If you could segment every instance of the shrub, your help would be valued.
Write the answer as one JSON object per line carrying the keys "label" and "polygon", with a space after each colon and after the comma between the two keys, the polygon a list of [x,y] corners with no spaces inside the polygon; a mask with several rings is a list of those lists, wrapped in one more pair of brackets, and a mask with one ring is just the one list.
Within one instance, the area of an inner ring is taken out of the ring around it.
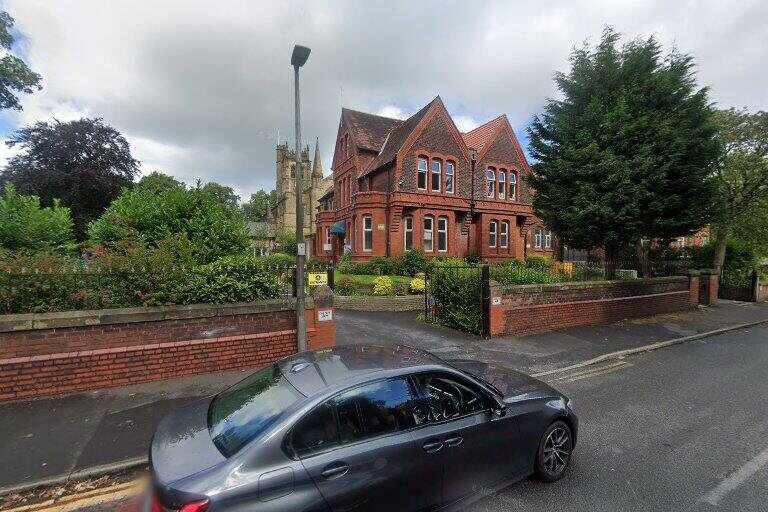
{"label": "shrub", "polygon": [[392,279],[388,276],[379,276],[374,280],[373,289],[373,294],[378,296],[393,295],[393,286]]}
{"label": "shrub", "polygon": [[273,272],[269,272],[265,266],[265,262],[249,255],[237,255],[221,258],[211,263],[196,267],[193,272],[186,299],[190,303],[221,303],[248,302],[277,297],[280,291],[277,275]]}
{"label": "shrub", "polygon": [[534,255],[530,256],[525,256],[525,266],[529,268],[544,271],[548,271],[552,269],[554,265],[554,261],[550,258],[545,256],[537,256]]}
{"label": "shrub", "polygon": [[0,200],[0,247],[11,250],[39,250],[70,249],[74,246],[73,223],[69,208],[63,207],[56,200],[52,207],[41,207],[39,197],[20,195],[12,184],[7,183]]}
{"label": "shrub", "polygon": [[262,259],[267,268],[280,269],[284,269],[291,268],[295,266],[295,257],[289,254],[278,252],[276,252],[262,258]]}
{"label": "shrub", "polygon": [[442,265],[436,265],[434,270],[430,276],[429,290],[433,297],[436,316],[441,323],[450,327],[478,334],[482,332],[481,287],[481,272],[479,268],[452,268]]}
{"label": "shrub", "polygon": [[339,272],[343,274],[352,274],[351,270],[353,269],[353,264],[351,260],[351,253],[344,253],[339,259],[338,263],[337,263],[336,267]]}
{"label": "shrub", "polygon": [[413,276],[417,274],[426,272],[427,268],[427,258],[424,252],[419,249],[412,249],[405,252],[401,258],[401,269],[404,275]]}
{"label": "shrub", "polygon": [[508,265],[495,265],[490,268],[490,274],[491,278],[501,284],[506,285],[539,284],[550,283],[558,281],[549,272],[536,268],[525,267],[517,265]]}
{"label": "shrub", "polygon": [[424,278],[417,277],[410,280],[410,291],[413,293],[422,293],[425,291],[426,285]]}

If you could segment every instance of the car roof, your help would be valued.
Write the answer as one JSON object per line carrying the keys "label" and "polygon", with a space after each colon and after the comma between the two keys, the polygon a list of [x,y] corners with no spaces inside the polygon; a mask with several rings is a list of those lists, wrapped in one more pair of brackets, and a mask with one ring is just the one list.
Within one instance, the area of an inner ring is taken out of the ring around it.
{"label": "car roof", "polygon": [[370,380],[374,373],[393,370],[435,365],[446,366],[443,361],[430,353],[411,347],[403,345],[356,344],[300,353],[277,362],[281,372],[290,383],[305,396],[310,397],[345,382],[350,385]]}

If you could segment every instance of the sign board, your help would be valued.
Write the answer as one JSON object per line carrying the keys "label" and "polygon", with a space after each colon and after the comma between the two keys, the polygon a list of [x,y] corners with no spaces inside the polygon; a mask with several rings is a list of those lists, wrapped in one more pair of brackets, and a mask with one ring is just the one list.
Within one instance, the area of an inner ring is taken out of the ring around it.
{"label": "sign board", "polygon": [[333,313],[332,309],[318,309],[317,314],[317,318],[318,322],[330,321],[333,320]]}
{"label": "sign board", "polygon": [[312,286],[327,285],[327,272],[308,272],[308,285]]}
{"label": "sign board", "polygon": [[324,244],[323,247],[324,251],[328,252],[332,251],[332,244]]}
{"label": "sign board", "polygon": [[386,225],[384,224],[377,224],[377,229],[380,231],[385,231],[386,229]]}
{"label": "sign board", "polygon": [[501,305],[502,299],[501,301],[501,297],[493,297],[492,300],[492,305],[497,306],[497,305]]}
{"label": "sign board", "polygon": [[300,256],[306,256],[306,243],[302,242],[298,243],[297,244],[297,254]]}

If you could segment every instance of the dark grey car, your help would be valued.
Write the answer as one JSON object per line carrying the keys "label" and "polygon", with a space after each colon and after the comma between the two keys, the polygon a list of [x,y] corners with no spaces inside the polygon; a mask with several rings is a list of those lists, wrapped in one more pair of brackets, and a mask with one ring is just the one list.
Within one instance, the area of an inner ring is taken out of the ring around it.
{"label": "dark grey car", "polygon": [[154,511],[179,510],[185,512],[297,511],[366,512],[414,511],[458,508],[533,473],[547,482],[559,479],[568,466],[576,440],[578,421],[567,398],[546,384],[523,374],[472,361],[445,361],[411,347],[358,345],[297,354],[260,370],[211,399],[186,407],[164,418],[153,437],[150,458],[154,489],[151,507]]}

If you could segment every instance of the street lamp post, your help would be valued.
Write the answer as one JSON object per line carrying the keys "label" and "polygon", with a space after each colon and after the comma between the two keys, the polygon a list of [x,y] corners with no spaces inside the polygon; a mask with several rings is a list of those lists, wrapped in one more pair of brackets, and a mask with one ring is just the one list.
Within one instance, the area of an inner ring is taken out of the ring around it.
{"label": "street lamp post", "polygon": [[295,172],[296,180],[295,184],[296,208],[296,229],[297,251],[295,281],[296,299],[296,330],[298,350],[303,351],[308,349],[306,328],[305,289],[304,281],[305,277],[306,243],[304,235],[303,188],[303,170],[301,166],[301,136],[300,101],[299,70],[306,62],[310,53],[310,49],[300,45],[295,45],[292,52],[291,63],[294,69],[295,95]]}

